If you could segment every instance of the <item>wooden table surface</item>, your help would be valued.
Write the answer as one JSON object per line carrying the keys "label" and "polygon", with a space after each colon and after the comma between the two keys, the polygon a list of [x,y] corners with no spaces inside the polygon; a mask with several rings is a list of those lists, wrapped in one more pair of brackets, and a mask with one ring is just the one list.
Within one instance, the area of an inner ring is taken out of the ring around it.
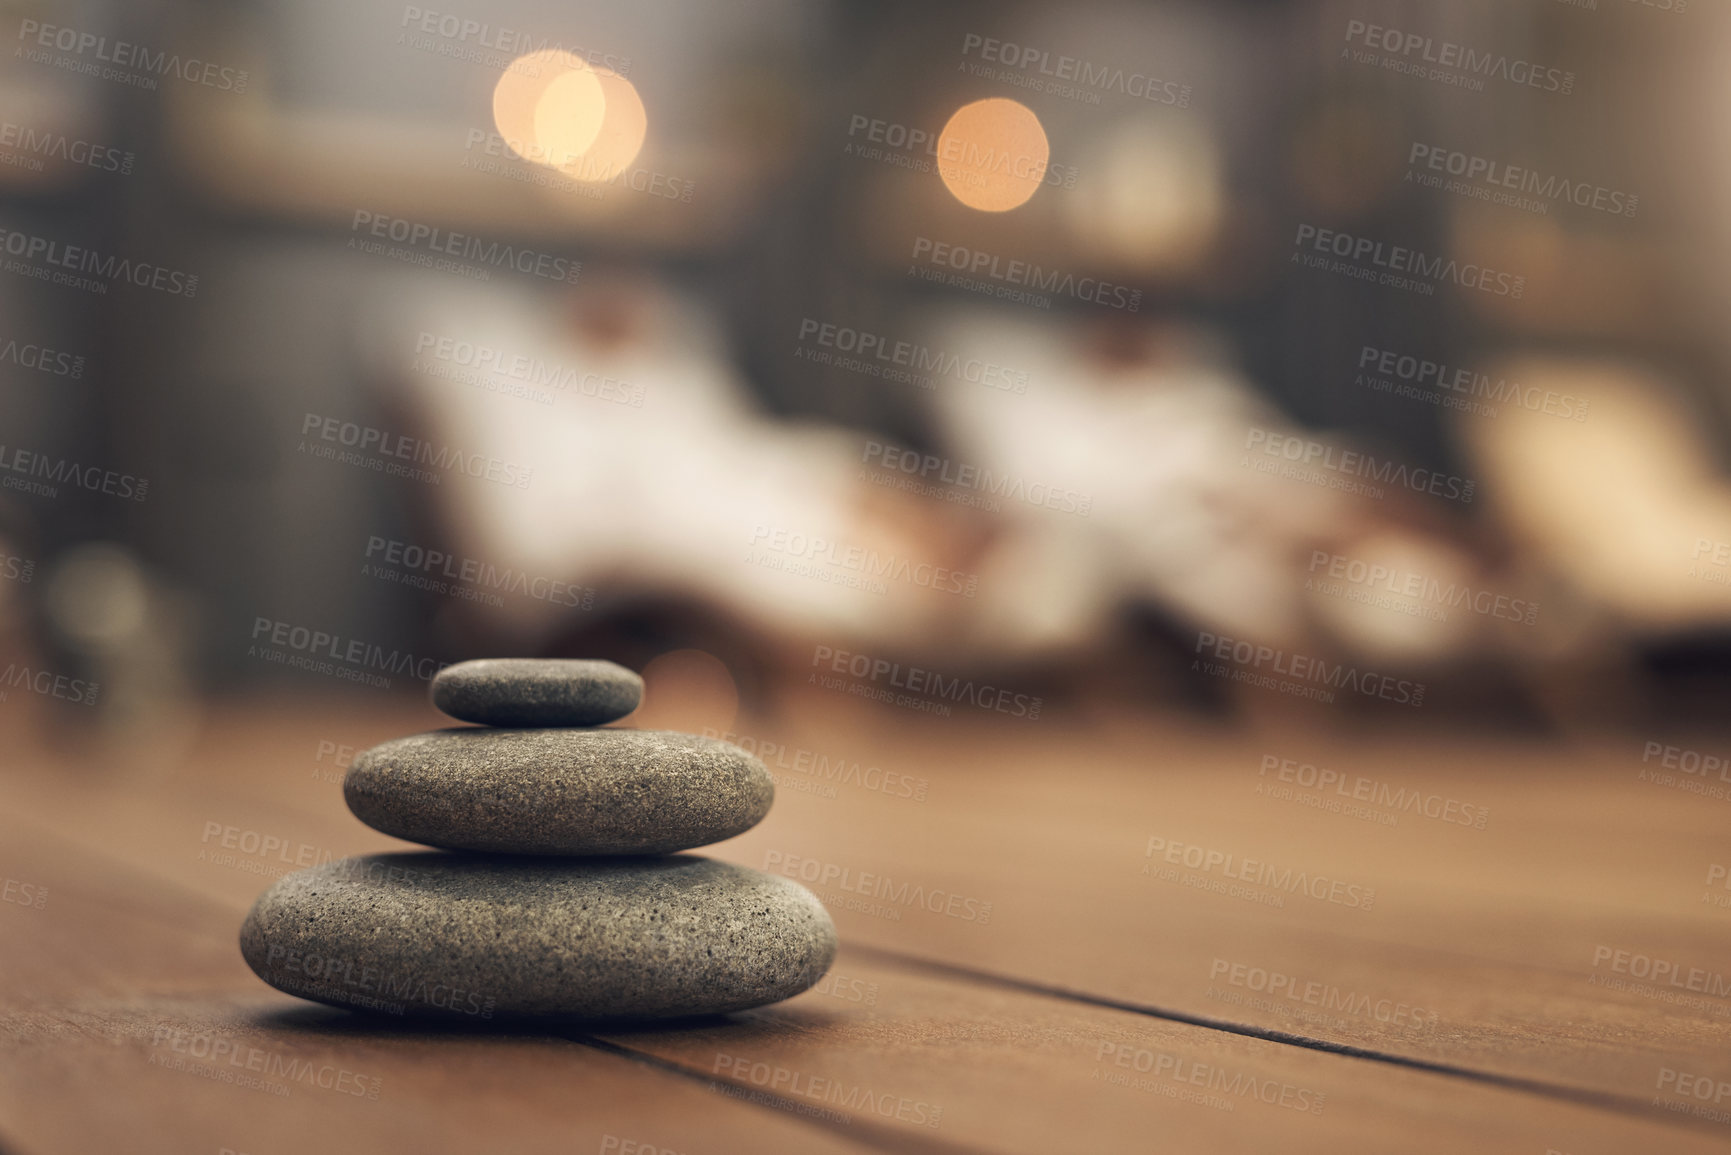
{"label": "wooden table surface", "polygon": [[[835,917],[844,944],[831,975],[816,989],[772,1008],[676,1027],[606,1032],[486,1033],[383,1022],[313,1005],[264,987],[241,962],[236,931],[255,895],[297,861],[401,848],[348,815],[339,788],[343,751],[440,724],[434,713],[384,700],[371,708],[313,700],[218,710],[186,755],[130,766],[87,750],[22,740],[6,753],[0,818],[0,1152],[620,1152],[1118,1152],[1122,1151],[1685,1152],[1731,1149],[1730,802],[1644,757],[1648,740],[1724,752],[1731,742],[1652,735],[1551,743],[1213,731],[1192,724],[1101,718],[1024,723],[893,717],[819,697],[731,729],[771,748],[778,803],[761,827],[704,853],[809,879]],[[1334,775],[1322,792],[1293,782],[1306,764]]]}

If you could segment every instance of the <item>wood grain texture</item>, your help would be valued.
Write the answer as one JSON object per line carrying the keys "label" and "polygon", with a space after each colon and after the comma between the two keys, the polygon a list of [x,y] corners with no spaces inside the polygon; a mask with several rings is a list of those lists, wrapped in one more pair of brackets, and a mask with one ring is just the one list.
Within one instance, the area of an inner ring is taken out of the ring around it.
{"label": "wood grain texture", "polygon": [[[1289,735],[1256,740],[1177,730],[1116,732],[941,726],[848,731],[835,719],[821,731],[765,728],[786,749],[818,748],[930,781],[924,804],[863,790],[831,799],[785,790],[771,821],[721,848],[741,862],[813,875],[848,939],[1118,1000],[1432,1062],[1623,1096],[1650,1097],[1665,1066],[1731,1079],[1731,910],[1701,901],[1710,865],[1731,859],[1724,832],[1731,805],[1640,780],[1642,742],[1629,741],[1587,751],[1456,742],[1343,744]],[[1485,830],[1400,812],[1393,827],[1269,795],[1263,757],[1289,758],[1426,797],[1464,800],[1489,812]],[[1237,897],[1224,863],[1192,869],[1164,857],[1177,846],[1326,882],[1319,898],[1262,884]],[[992,902],[990,922],[862,898],[862,878],[873,892],[898,893],[902,884]],[[1674,963],[1680,985],[1616,990],[1618,951]],[[1291,980],[1278,994],[1251,989],[1251,971]],[[1375,897],[1355,907],[1336,881]]]}
{"label": "wood grain texture", "polygon": [[[804,709],[807,724],[744,723],[735,729],[782,745],[778,805],[764,826],[713,851],[749,865],[802,872],[808,859],[845,939],[834,974],[817,990],[772,1008],[669,1030],[534,1035],[412,1029],[315,1007],[264,988],[241,963],[234,937],[244,910],[272,876],[312,861],[403,845],[360,826],[343,808],[332,746],[362,746],[439,723],[429,710],[236,711],[219,717],[190,757],[152,771],[125,770],[90,756],[29,751],[7,763],[0,872],[42,903],[0,902],[0,1141],[20,1151],[485,1149],[599,1151],[610,1136],[676,1151],[1428,1150],[1724,1150],[1731,1127],[1665,1111],[1661,1070],[1731,1077],[1730,1017],[1710,995],[1693,1007],[1593,984],[1595,947],[1625,948],[1711,970],[1725,952],[1731,912],[1700,900],[1708,864],[1728,858],[1717,807],[1639,777],[1640,743],[1583,754],[1524,747],[1335,743],[1321,737],[1250,740],[1176,728],[876,726],[871,716]],[[1490,811],[1483,831],[1403,813],[1392,826],[1256,791],[1265,753],[1467,800]],[[1377,891],[1369,910],[1286,892],[1277,907],[1144,874],[1150,836],[1299,869]],[[924,800],[896,796],[845,770],[824,780],[816,754],[925,780]],[[1332,991],[1335,1006],[1250,991],[1250,967]]]}

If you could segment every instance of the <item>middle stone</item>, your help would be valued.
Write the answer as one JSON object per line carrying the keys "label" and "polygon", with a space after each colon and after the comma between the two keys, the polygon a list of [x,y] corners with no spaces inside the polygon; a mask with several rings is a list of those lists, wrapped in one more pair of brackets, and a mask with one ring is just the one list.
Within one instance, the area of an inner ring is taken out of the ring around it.
{"label": "middle stone", "polygon": [[441,848],[535,855],[632,855],[669,853],[721,841],[751,828],[767,814],[773,801],[774,783],[761,761],[732,744],[677,732],[618,729],[522,729],[452,728],[383,743],[358,755],[344,779],[344,796],[351,811],[369,827],[400,838]]}

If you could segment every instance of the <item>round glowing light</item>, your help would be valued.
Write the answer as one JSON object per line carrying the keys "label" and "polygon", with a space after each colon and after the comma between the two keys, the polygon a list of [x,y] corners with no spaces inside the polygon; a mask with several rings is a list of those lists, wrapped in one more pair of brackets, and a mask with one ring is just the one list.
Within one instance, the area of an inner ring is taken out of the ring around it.
{"label": "round glowing light", "polygon": [[990,98],[964,105],[952,115],[939,137],[937,167],[945,186],[964,205],[985,212],[1005,212],[1026,203],[1038,188],[1047,171],[1050,150],[1046,134],[1034,112],[1014,99]]}
{"label": "round glowing light", "polygon": [[512,62],[495,87],[493,97],[494,124],[510,149],[524,160],[559,168],[591,147],[602,126],[607,103],[598,74],[580,58],[564,50],[546,49],[528,53]]}
{"label": "round glowing light", "polygon": [[542,162],[556,168],[564,168],[591,149],[602,129],[607,112],[607,100],[596,72],[586,67],[581,71],[567,71],[554,78],[546,87],[537,103],[533,118],[535,143],[541,151]]}
{"label": "round glowing light", "polygon": [[632,163],[643,146],[647,131],[647,114],[639,95],[629,80],[602,66],[594,70],[604,101],[604,115],[592,144],[579,156],[558,167],[566,174],[580,181],[603,182],[612,180]]}

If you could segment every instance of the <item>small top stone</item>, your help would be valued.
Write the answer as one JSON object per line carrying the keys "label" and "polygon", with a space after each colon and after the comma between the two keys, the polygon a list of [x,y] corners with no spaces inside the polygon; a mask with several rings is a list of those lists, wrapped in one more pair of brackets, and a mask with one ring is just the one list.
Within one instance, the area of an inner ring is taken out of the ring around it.
{"label": "small top stone", "polygon": [[433,705],[445,713],[460,720],[497,727],[574,727],[602,725],[630,714],[640,703],[643,685],[639,675],[615,663],[599,660],[549,659],[481,659],[448,666],[434,677],[431,689]]}

